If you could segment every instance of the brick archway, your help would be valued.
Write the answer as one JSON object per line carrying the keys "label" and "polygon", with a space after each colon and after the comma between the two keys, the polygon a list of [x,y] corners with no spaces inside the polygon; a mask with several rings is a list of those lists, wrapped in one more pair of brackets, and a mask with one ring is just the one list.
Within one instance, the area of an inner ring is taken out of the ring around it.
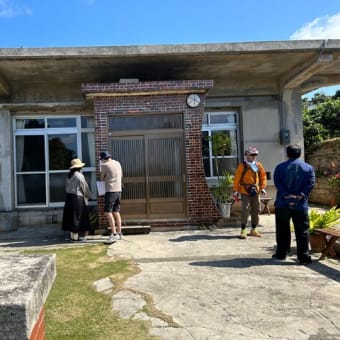
{"label": "brick archway", "polygon": [[[187,214],[186,218],[160,219],[152,219],[147,221],[149,225],[164,227],[204,224],[210,224],[216,222],[220,217],[206,182],[202,159],[201,142],[201,129],[206,93],[213,85],[213,81],[207,80],[183,81],[168,81],[121,83],[97,84],[82,84],[82,91],[87,99],[93,99],[96,125],[96,153],[108,149],[109,132],[108,123],[108,116],[117,115],[131,115],[174,114],[179,113],[183,115],[185,174],[187,205]],[[198,94],[201,100],[200,104],[196,107],[192,108],[187,105],[186,98],[193,93]],[[101,212],[103,202],[99,198],[98,203]],[[105,224],[105,219],[100,220]]]}

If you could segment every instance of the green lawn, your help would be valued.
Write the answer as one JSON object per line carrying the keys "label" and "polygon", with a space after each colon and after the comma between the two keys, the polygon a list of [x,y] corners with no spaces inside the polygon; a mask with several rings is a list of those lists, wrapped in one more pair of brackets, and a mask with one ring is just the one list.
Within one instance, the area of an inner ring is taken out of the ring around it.
{"label": "green lawn", "polygon": [[102,245],[87,245],[55,250],[34,251],[34,253],[56,253],[57,265],[57,276],[45,305],[46,339],[105,339],[134,340],[157,339],[148,334],[149,323],[142,321],[119,319],[111,307],[112,299],[111,295],[96,292],[93,286],[94,281],[111,276],[117,291],[126,278],[138,272],[138,268],[132,263],[128,261],[111,258],[107,256],[107,247]]}

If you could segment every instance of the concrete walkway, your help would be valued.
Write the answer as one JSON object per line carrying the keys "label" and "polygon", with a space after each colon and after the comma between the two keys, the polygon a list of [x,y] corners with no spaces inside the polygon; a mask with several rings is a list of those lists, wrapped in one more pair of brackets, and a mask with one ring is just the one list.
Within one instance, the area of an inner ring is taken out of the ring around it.
{"label": "concrete walkway", "polygon": [[[310,266],[301,266],[296,264],[295,254],[285,262],[274,262],[271,258],[275,246],[274,215],[261,215],[261,228],[262,238],[238,239],[239,228],[235,226],[221,229],[167,232],[156,232],[140,235],[130,235],[108,247],[108,255],[132,259],[139,265],[141,272],[128,279],[122,290],[113,296],[112,308],[118,312],[122,318],[148,319],[151,323],[150,333],[163,339],[208,340],[227,339],[302,339],[321,340],[340,339],[340,265],[339,260],[329,259],[317,261],[318,256],[312,256],[315,260]],[[63,232],[53,235],[42,230],[31,235],[31,241],[21,233],[21,239],[15,240],[13,233],[0,234],[0,252],[6,250],[20,250],[27,247],[38,247],[75,246],[65,242]],[[98,291],[108,292],[112,288],[109,281],[104,278],[101,282],[93,283]],[[146,315],[142,308],[147,304],[152,305],[152,315]],[[90,242],[102,242],[105,238],[101,236],[91,236]],[[293,236],[293,253],[295,248],[295,240]]]}

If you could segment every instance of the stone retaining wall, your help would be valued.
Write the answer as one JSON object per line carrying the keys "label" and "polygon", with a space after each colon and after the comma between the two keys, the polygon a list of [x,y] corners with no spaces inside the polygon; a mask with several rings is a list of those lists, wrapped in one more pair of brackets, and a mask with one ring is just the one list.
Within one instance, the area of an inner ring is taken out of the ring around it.
{"label": "stone retaining wall", "polygon": [[329,205],[331,197],[331,188],[327,182],[327,178],[323,175],[325,172],[330,173],[331,171],[336,172],[340,171],[340,138],[336,138],[323,142],[320,148],[313,153],[309,158],[309,162],[314,168],[316,172],[317,179],[316,180],[316,184],[310,196],[310,202],[325,205]]}
{"label": "stone retaining wall", "polygon": [[331,194],[330,191],[330,187],[328,183],[326,178],[319,178],[317,177],[315,186],[310,195],[310,202],[313,203],[324,205],[330,205]]}
{"label": "stone retaining wall", "polygon": [[333,162],[336,171],[340,171],[340,155],[339,151],[340,145],[340,138],[335,138],[323,142],[320,148],[315,151],[309,158],[309,163],[312,164],[317,172],[326,170],[330,170]]}

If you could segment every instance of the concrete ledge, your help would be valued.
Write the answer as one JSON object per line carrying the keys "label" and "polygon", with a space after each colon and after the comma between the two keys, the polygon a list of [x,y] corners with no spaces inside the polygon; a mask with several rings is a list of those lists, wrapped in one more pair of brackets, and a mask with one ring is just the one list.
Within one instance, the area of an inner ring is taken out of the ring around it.
{"label": "concrete ledge", "polygon": [[150,233],[151,229],[151,227],[147,225],[136,225],[134,226],[123,226],[122,229],[123,234],[127,235],[130,234],[146,234]]}
{"label": "concrete ledge", "polygon": [[35,325],[39,321],[39,317],[56,276],[56,258],[55,254],[51,255],[28,256],[16,255],[0,255],[0,262],[1,281],[0,290],[0,339],[14,339],[18,340],[25,339],[29,339],[32,331]]}
{"label": "concrete ledge", "polygon": [[17,229],[17,224],[18,226],[17,219],[17,212],[15,211],[11,212],[1,212],[0,215],[0,232],[7,231],[13,231]]}

